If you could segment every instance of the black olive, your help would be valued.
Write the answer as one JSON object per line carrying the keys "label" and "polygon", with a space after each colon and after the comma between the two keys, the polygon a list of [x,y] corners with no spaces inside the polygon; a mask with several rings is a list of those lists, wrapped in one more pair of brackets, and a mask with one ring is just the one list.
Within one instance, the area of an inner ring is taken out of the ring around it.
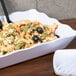
{"label": "black olive", "polygon": [[32,38],[34,42],[38,42],[40,40],[38,36],[36,35],[35,34]]}
{"label": "black olive", "polygon": [[43,33],[43,29],[41,27],[37,27],[36,31],[41,34]]}
{"label": "black olive", "polygon": [[59,38],[59,35],[54,35],[58,38]]}

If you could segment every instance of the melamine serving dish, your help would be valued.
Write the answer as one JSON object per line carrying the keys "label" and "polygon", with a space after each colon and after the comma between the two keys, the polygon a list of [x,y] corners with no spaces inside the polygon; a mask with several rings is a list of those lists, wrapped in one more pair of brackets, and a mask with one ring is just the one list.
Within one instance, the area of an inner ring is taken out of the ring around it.
{"label": "melamine serving dish", "polygon": [[[57,23],[58,24],[58,28],[55,33],[61,37],[57,39],[56,40],[47,42],[45,43],[39,44],[29,48],[23,49],[9,53],[2,56],[0,56],[0,68],[2,68],[15,64],[28,60],[41,56],[46,54],[54,52],[58,49],[61,49],[66,47],[76,36],[76,30],[73,29],[68,25],[60,23],[57,19],[52,18],[48,17],[45,13],[39,12],[37,10],[33,9],[26,11],[21,11],[15,12],[9,15],[10,18],[12,22],[16,22],[22,20],[28,20],[26,19],[31,20],[33,20],[38,21],[44,24],[50,25],[54,23]],[[6,20],[5,16],[2,16],[1,19],[2,20],[6,22]]]}

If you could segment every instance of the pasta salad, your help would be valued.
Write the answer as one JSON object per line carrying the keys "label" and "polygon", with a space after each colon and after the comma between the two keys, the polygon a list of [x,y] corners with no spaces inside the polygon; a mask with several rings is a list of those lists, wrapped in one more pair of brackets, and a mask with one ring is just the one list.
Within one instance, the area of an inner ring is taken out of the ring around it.
{"label": "pasta salad", "polygon": [[56,24],[51,25],[51,26],[40,23],[40,22],[28,20],[23,20],[25,21],[21,21],[14,23],[3,23],[2,29],[1,27],[0,30],[0,55],[3,55],[11,52],[16,51],[20,49],[28,48],[37,44],[38,44],[54,40],[58,38],[59,36],[55,34],[55,32],[58,27],[58,25]]}

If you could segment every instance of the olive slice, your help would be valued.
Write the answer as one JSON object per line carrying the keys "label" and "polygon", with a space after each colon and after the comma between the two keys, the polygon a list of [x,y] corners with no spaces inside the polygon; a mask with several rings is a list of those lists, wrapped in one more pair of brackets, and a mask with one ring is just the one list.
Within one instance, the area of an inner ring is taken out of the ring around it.
{"label": "olive slice", "polygon": [[42,34],[43,33],[43,29],[41,27],[37,27],[36,30],[38,33]]}
{"label": "olive slice", "polygon": [[60,38],[60,36],[55,34],[56,37],[59,38]]}
{"label": "olive slice", "polygon": [[41,39],[36,35],[34,35],[32,38],[34,42],[37,42]]}

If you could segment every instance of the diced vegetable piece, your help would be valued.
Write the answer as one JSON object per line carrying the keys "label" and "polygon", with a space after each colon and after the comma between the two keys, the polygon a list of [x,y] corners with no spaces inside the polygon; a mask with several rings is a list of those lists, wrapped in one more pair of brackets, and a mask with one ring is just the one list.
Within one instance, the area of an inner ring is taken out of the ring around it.
{"label": "diced vegetable piece", "polygon": [[21,24],[20,27],[27,25],[25,24]]}
{"label": "diced vegetable piece", "polygon": [[40,39],[43,40],[47,37],[47,33],[43,33],[42,35],[41,33]]}
{"label": "diced vegetable piece", "polygon": [[20,42],[16,44],[15,49],[16,50],[22,49],[24,47],[25,43],[22,41],[20,41]]}
{"label": "diced vegetable piece", "polygon": [[27,26],[22,26],[21,29],[21,31],[24,31],[26,33],[30,27],[30,24],[25,25]]}
{"label": "diced vegetable piece", "polygon": [[0,32],[0,36],[4,35],[2,34],[4,33]]}
{"label": "diced vegetable piece", "polygon": [[0,40],[0,44],[4,43],[3,42],[3,40]]}
{"label": "diced vegetable piece", "polygon": [[11,29],[15,29],[15,27],[14,26],[9,24],[8,28]]}

